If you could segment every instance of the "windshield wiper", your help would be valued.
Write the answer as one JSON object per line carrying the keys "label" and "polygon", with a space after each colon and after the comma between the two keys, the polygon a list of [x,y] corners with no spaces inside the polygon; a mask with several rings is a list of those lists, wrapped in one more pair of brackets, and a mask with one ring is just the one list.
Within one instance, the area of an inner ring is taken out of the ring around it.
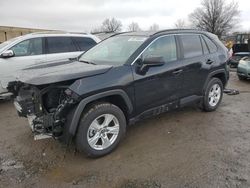
{"label": "windshield wiper", "polygon": [[97,65],[95,63],[86,61],[80,60],[78,61],[81,62],[88,64]]}

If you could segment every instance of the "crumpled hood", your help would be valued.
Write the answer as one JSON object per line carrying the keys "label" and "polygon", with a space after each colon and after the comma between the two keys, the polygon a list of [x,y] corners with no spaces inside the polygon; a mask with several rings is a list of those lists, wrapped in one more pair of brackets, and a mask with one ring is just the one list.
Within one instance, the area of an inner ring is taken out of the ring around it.
{"label": "crumpled hood", "polygon": [[86,77],[92,76],[105,73],[106,72],[113,67],[109,65],[94,65],[76,61],[73,62],[67,63],[62,64],[58,63],[57,66],[41,66],[33,67],[20,71],[17,76],[17,81],[34,85],[38,85],[49,84],[59,82],[76,79]]}

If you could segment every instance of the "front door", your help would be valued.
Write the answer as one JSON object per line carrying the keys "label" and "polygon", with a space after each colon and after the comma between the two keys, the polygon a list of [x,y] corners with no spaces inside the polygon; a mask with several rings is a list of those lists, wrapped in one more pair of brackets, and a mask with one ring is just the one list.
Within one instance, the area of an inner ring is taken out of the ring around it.
{"label": "front door", "polygon": [[21,42],[15,45],[9,49],[7,50],[12,50],[14,53],[14,57],[4,58],[0,58],[0,80],[3,87],[6,88],[7,85],[9,81],[14,81],[18,75],[19,71],[30,67],[35,65],[46,61],[46,55],[44,54],[43,47],[43,39],[41,38],[31,38],[33,39],[28,39]]}
{"label": "front door", "polygon": [[157,39],[152,43],[149,46],[142,54],[140,58],[142,63],[148,58],[153,58],[157,59],[159,57],[163,58],[164,64],[160,66],[151,66],[147,68],[146,72],[141,73],[138,69],[141,65],[140,66],[137,60],[133,65],[135,89],[136,109],[138,114],[158,107],[178,100],[182,89],[182,85],[183,79],[181,66],[182,66],[178,60],[178,53],[175,36],[171,35],[172,36],[162,36]]}

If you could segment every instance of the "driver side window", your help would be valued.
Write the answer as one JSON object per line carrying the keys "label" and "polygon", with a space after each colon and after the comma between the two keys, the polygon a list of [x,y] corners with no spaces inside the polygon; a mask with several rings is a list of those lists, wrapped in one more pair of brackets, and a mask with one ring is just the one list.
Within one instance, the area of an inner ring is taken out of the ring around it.
{"label": "driver side window", "polygon": [[9,49],[13,51],[16,57],[25,56],[38,55],[42,54],[42,38],[32,38],[34,39],[29,39],[21,42],[17,44],[11,48]]}
{"label": "driver side window", "polygon": [[142,59],[156,57],[163,57],[164,61],[167,62],[173,61],[177,60],[177,54],[175,38],[174,36],[166,36],[158,38],[156,41],[155,41],[146,49],[142,55]]}

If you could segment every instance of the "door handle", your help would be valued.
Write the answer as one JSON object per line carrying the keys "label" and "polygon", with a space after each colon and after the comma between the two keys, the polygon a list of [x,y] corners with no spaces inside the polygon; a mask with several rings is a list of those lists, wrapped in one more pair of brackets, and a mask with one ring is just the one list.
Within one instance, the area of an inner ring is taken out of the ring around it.
{"label": "door handle", "polygon": [[184,71],[182,69],[178,69],[172,72],[172,73],[176,75],[180,74],[180,73]]}
{"label": "door handle", "polygon": [[209,58],[206,62],[206,64],[210,64],[209,65],[215,62],[210,59]]}

